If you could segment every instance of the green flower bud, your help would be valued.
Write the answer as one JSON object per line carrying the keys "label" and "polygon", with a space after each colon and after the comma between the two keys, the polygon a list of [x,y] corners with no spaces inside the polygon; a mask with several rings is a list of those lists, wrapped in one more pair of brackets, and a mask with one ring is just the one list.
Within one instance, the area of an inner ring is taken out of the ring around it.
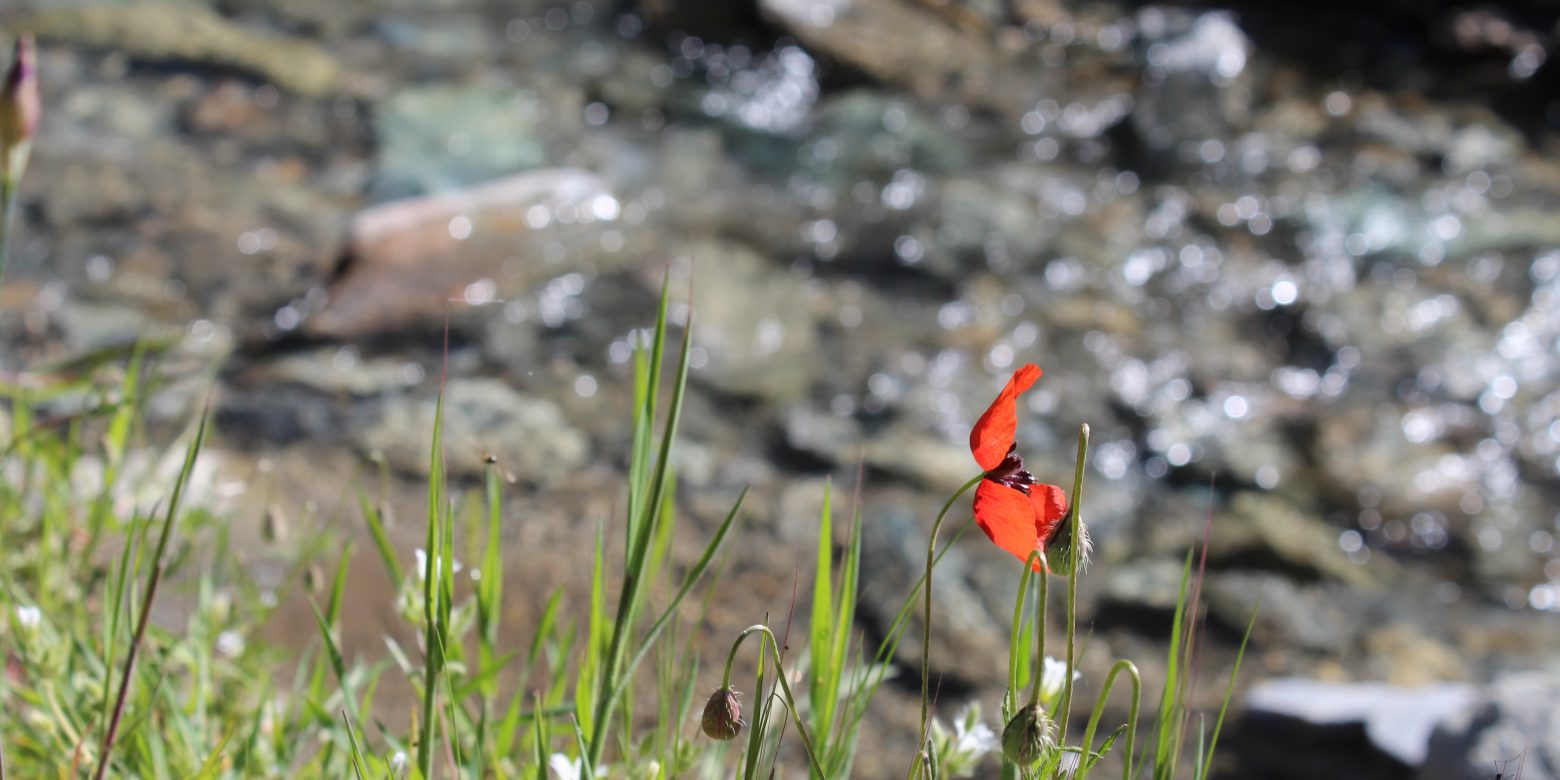
{"label": "green flower bud", "polygon": [[734,739],[746,724],[742,719],[742,712],[739,693],[727,687],[722,687],[712,694],[705,707],[702,718],[702,730],[708,737],[720,741],[728,741]]}
{"label": "green flower bud", "polygon": [[1064,577],[1069,576],[1074,572],[1073,562],[1077,561],[1077,569],[1080,573],[1087,567],[1092,549],[1092,542],[1086,523],[1078,522],[1078,540],[1075,544],[1071,531],[1071,515],[1062,520],[1055,534],[1045,548],[1046,563],[1052,573]]}
{"label": "green flower bud", "polygon": [[1003,731],[1002,740],[1003,755],[1010,762],[1021,767],[1030,767],[1055,746],[1055,725],[1043,707],[1037,704],[1024,707],[1009,722]]}

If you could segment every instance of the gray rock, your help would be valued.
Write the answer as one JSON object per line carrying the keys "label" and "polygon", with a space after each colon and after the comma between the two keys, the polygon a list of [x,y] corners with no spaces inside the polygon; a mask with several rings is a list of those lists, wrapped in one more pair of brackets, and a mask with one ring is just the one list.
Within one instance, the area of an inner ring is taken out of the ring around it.
{"label": "gray rock", "polygon": [[800,397],[823,367],[816,360],[818,337],[809,291],[797,279],[768,263],[766,259],[746,246],[709,242],[687,248],[691,259],[695,321],[693,327],[696,339],[708,354],[707,363],[696,371],[696,378],[722,392],[772,401],[788,401]]}
{"label": "gray rock", "polygon": [[1146,72],[1145,86],[1139,90],[1138,105],[1131,118],[1153,147],[1164,148],[1177,141],[1196,141],[1229,137],[1232,129],[1244,125],[1248,117],[1251,86],[1245,69],[1252,45],[1229,12],[1217,11],[1197,15],[1151,7],[1139,13],[1138,23],[1145,48]]}
{"label": "gray rock", "polygon": [[79,7],[47,11],[22,20],[20,28],[34,31],[41,39],[122,51],[137,59],[161,63],[200,62],[250,73],[291,91],[313,96],[327,94],[338,86],[340,68],[327,50],[310,41],[276,35],[265,35],[221,17],[205,5],[185,3],[137,4],[133,7]]}
{"label": "gray rock", "polygon": [[1106,603],[1134,608],[1140,608],[1167,613],[1173,612],[1176,607],[1184,569],[1184,562],[1170,559],[1137,559],[1126,565],[1110,567],[1104,574],[1102,596]]}
{"label": "gray rock", "polygon": [[[499,465],[520,479],[535,484],[551,484],[584,465],[590,452],[586,437],[567,423],[553,401],[517,393],[501,381],[488,379],[451,379],[445,387],[444,435],[449,473],[469,478],[482,475],[488,455],[496,457]],[[396,470],[426,476],[429,468],[429,448],[433,439],[436,399],[402,396],[383,401],[379,421],[354,432],[357,446],[368,455],[380,454]]]}
{"label": "gray rock", "polygon": [[920,486],[934,493],[950,493],[980,472],[966,444],[951,441],[936,432],[919,430],[901,424],[874,436],[866,444],[864,455],[867,466],[902,478],[911,484]]}
{"label": "gray rock", "polygon": [[544,92],[512,86],[492,87],[413,87],[398,92],[381,105],[373,120],[381,143],[372,194],[383,200],[468,187],[477,183],[546,165],[551,159],[549,144],[579,128],[582,102],[578,94]]}
{"label": "gray rock", "polygon": [[1278,575],[1259,571],[1211,572],[1203,588],[1209,614],[1234,631],[1242,631],[1255,614],[1252,642],[1264,646],[1298,647],[1339,655],[1348,648],[1366,614],[1357,596],[1348,589],[1333,584],[1301,585]]}
{"label": "gray rock", "polygon": [[1560,697],[1560,671],[1513,672],[1498,677],[1478,695],[1476,701],[1439,727],[1431,737],[1428,759],[1417,780],[1486,780],[1492,777],[1519,777],[1525,780],[1555,780],[1560,777],[1560,710],[1554,705]]}
{"label": "gray rock", "polygon": [[786,443],[790,448],[828,463],[853,462],[857,456],[862,435],[861,426],[853,417],[840,415],[805,405],[795,405],[785,411],[782,422]]}
{"label": "gray rock", "polygon": [[293,383],[327,395],[335,396],[370,397],[398,390],[419,382],[426,377],[421,367],[406,361],[389,358],[360,358],[352,348],[332,348],[286,355],[251,369],[243,379],[247,382]]}

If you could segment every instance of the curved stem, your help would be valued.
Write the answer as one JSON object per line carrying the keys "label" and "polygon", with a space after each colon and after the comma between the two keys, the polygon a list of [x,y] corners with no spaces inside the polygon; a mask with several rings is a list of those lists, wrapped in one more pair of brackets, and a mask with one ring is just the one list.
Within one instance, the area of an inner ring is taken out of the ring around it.
{"label": "curved stem", "polygon": [[[1022,631],[1023,613],[1032,576],[1038,561],[1043,566],[1043,550],[1033,550],[1026,560],[1020,578],[1010,631],[1009,664],[1008,681],[1004,701],[1003,718],[1004,722],[1019,710],[1019,699],[1018,672],[1022,647],[1018,644]],[[1039,645],[1043,658],[1043,633]],[[1039,612],[1043,621],[1044,608]]]}
{"label": "curved stem", "polygon": [[[764,624],[755,624],[743,630],[733,644],[729,653],[723,676],[722,689],[729,688],[731,671],[737,651],[748,636],[755,633],[762,633],[760,655],[767,647],[776,667],[776,676],[779,681],[784,697],[786,708],[799,732],[811,769],[817,777],[825,777],[811,740],[801,719],[780,658],[778,654],[778,641],[770,629]],[[762,693],[755,692],[755,699]]]}
{"label": "curved stem", "polygon": [[1097,727],[1117,675],[1124,670],[1130,675],[1132,684],[1132,697],[1130,704],[1125,750],[1125,766],[1123,772],[1123,780],[1128,780],[1131,776],[1136,731],[1141,695],[1141,681],[1139,671],[1130,660],[1122,659],[1114,664],[1105,681],[1087,727],[1082,747],[1083,751],[1076,780],[1085,780],[1090,768],[1088,761],[1089,755],[1093,750],[1093,742]]}
{"label": "curved stem", "polygon": [[921,682],[922,682],[920,724],[917,758],[912,765],[910,776],[915,777],[921,764],[919,758],[924,749],[928,733],[930,690],[930,667],[929,660],[930,650],[932,599],[932,576],[936,555],[936,542],[943,520],[955,501],[966,492],[977,485],[986,475],[982,472],[965,483],[946,501],[935,519],[929,539],[924,580],[924,607]]}
{"label": "curved stem", "polygon": [[1045,615],[1048,598],[1048,575],[1044,571],[1040,575],[1038,601],[1036,611],[1036,633],[1037,637],[1035,666],[1032,676],[1032,688],[1029,703],[1031,707],[1039,703],[1043,681],[1046,655],[1044,648],[1046,632]]}
{"label": "curved stem", "polygon": [[1065,743],[1070,716],[1073,687],[1073,672],[1075,667],[1076,588],[1081,566],[1081,506],[1082,488],[1090,431],[1087,423],[1080,425],[1075,472],[1069,515],[1071,545],[1067,589],[1067,665],[1061,709],[1059,713],[1060,727],[1059,744]]}

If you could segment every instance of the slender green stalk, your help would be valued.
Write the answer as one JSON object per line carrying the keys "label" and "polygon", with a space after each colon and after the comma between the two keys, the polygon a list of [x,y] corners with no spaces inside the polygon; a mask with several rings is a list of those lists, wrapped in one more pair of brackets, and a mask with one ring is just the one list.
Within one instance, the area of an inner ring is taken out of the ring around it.
{"label": "slender green stalk", "polygon": [[1082,489],[1090,431],[1088,424],[1082,424],[1079,429],[1078,446],[1069,516],[1071,544],[1067,588],[1066,620],[1067,624],[1067,648],[1066,669],[1062,703],[1059,713],[1060,729],[1059,744],[1065,744],[1070,717],[1073,688],[1073,673],[1075,667],[1076,601],[1077,580],[1081,574],[1082,541],[1081,530],[1081,513]]}
{"label": "slender green stalk", "polygon": [[187,450],[182,468],[173,490],[165,520],[153,559],[153,568],[149,576],[146,594],[143,599],[135,633],[127,652],[122,677],[113,712],[104,734],[94,778],[100,780],[105,777],[118,729],[122,719],[129,691],[134,677],[136,660],[149,623],[151,608],[164,570],[166,550],[185,489],[192,474],[195,462],[203,442],[209,417],[209,405],[200,420],[195,437]]}
{"label": "slender green stalk", "polygon": [[[1036,653],[1032,675],[1032,685],[1029,706],[1033,706],[1039,703],[1044,675],[1046,627],[1046,615],[1048,596],[1048,575],[1042,571],[1039,577],[1039,591],[1036,608]],[[1043,556],[1043,552],[1036,550],[1030,557]],[[1069,668],[1067,677],[1070,681],[1071,676]]]}
{"label": "slender green stalk", "polygon": [[16,179],[10,175],[0,176],[0,283],[3,283],[9,260],[9,239],[16,212]]}
{"label": "slender green stalk", "polygon": [[444,465],[443,440],[443,391],[442,386],[435,410],[434,431],[430,457],[429,502],[426,532],[423,579],[424,645],[423,694],[420,729],[417,747],[418,768],[423,778],[432,778],[433,756],[432,744],[434,733],[437,680],[444,661],[441,604],[444,594],[441,581],[451,567],[451,562],[442,560],[445,547],[440,537],[444,527],[443,489]]}
{"label": "slender green stalk", "polygon": [[920,719],[917,760],[911,764],[910,777],[916,776],[928,736],[930,709],[930,647],[932,616],[932,575],[936,557],[936,542],[943,520],[955,501],[966,492],[976,486],[985,476],[984,472],[970,479],[947,500],[937,515],[929,536],[925,571],[923,581],[924,609],[921,681],[922,685]]}
{"label": "slender green stalk", "polygon": [[1141,698],[1141,679],[1138,669],[1130,660],[1122,659],[1115,663],[1108,674],[1086,728],[1080,761],[1075,780],[1085,780],[1092,767],[1089,756],[1092,751],[1097,727],[1117,676],[1124,671],[1130,676],[1132,684],[1132,695],[1127,726],[1123,780],[1129,780],[1132,772],[1135,737]]}

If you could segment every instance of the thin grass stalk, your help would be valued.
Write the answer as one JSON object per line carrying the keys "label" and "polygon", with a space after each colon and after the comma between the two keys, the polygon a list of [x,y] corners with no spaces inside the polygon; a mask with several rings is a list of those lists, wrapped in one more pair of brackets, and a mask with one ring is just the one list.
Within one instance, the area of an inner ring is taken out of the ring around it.
{"label": "thin grass stalk", "polygon": [[478,613],[480,627],[479,646],[479,668],[484,675],[490,675],[487,681],[479,685],[480,709],[476,750],[477,775],[481,776],[486,753],[494,700],[497,694],[497,675],[494,667],[498,657],[498,631],[502,610],[502,560],[499,552],[502,508],[501,503],[502,490],[497,466],[490,462],[484,473],[484,483],[488,523],[482,566],[482,580],[479,584]]}
{"label": "thin grass stalk", "polygon": [[1132,684],[1132,695],[1127,726],[1123,780],[1129,780],[1133,764],[1133,752],[1141,698],[1141,679],[1138,669],[1131,661],[1124,659],[1116,661],[1106,678],[1087,726],[1082,747],[1083,751],[1075,780],[1085,780],[1093,765],[1087,760],[1092,751],[1097,727],[1117,676],[1124,671],[1130,676]]}
{"label": "thin grass stalk", "polygon": [[[443,420],[445,376],[441,374],[440,392],[436,402],[433,439],[430,449],[429,504],[425,537],[423,582],[424,600],[424,653],[423,696],[417,754],[418,768],[423,778],[432,780],[434,725],[438,674],[443,661],[443,644],[440,635],[438,599],[444,594],[436,574],[449,567],[449,563],[440,561],[444,547],[439,537],[442,527],[440,516],[443,511],[443,475],[444,463]],[[448,319],[445,321],[445,348],[446,364],[442,371],[447,372],[448,341]]]}
{"label": "thin grass stalk", "polygon": [[[1203,632],[1199,628],[1199,622],[1206,623],[1206,617],[1200,608],[1202,587],[1205,579],[1208,552],[1213,517],[1212,512],[1213,480],[1210,476],[1210,496],[1196,572],[1191,581],[1191,593],[1188,603],[1188,616],[1182,665],[1185,670],[1182,692],[1188,694],[1196,690],[1200,674]],[[1178,765],[1185,732],[1184,725],[1173,754]],[[1180,703],[1183,719],[1190,715],[1183,699]]]}
{"label": "thin grass stalk", "polygon": [[929,536],[925,570],[922,584],[924,601],[923,638],[921,680],[922,685],[921,696],[920,724],[918,734],[917,761],[912,763],[910,777],[916,777],[920,758],[925,749],[928,733],[930,710],[930,645],[932,618],[932,575],[936,557],[936,542],[943,520],[955,501],[966,492],[976,486],[986,475],[982,473],[970,479],[947,500],[937,515]]}
{"label": "thin grass stalk", "polygon": [[1166,681],[1161,693],[1157,716],[1153,763],[1153,776],[1155,780],[1167,780],[1173,772],[1173,742],[1178,740],[1180,719],[1173,717],[1176,707],[1179,702],[1181,646],[1185,628],[1188,587],[1194,550],[1188,548],[1183,565],[1183,571],[1175,610],[1173,614],[1169,650],[1167,654]]}
{"label": "thin grass stalk", "polygon": [[1080,424],[1075,472],[1069,515],[1071,545],[1067,589],[1067,663],[1060,716],[1058,744],[1065,744],[1070,717],[1073,688],[1073,672],[1075,667],[1076,601],[1077,582],[1082,570],[1081,513],[1082,489],[1090,432],[1089,425]]}
{"label": "thin grass stalk", "polygon": [[343,708],[340,713],[350,743],[352,764],[355,776],[360,780],[366,780],[366,769],[364,765],[362,752],[350,719],[348,712]]}
{"label": "thin grass stalk", "polygon": [[203,443],[209,417],[209,402],[202,414],[195,437],[187,450],[180,474],[174,486],[163,528],[155,551],[153,568],[150,575],[134,635],[126,656],[123,674],[112,714],[104,734],[94,778],[100,780],[105,777],[115,740],[133,680],[139,648],[144,640],[152,606],[164,568],[164,557],[185,489],[191,476],[196,458]]}

